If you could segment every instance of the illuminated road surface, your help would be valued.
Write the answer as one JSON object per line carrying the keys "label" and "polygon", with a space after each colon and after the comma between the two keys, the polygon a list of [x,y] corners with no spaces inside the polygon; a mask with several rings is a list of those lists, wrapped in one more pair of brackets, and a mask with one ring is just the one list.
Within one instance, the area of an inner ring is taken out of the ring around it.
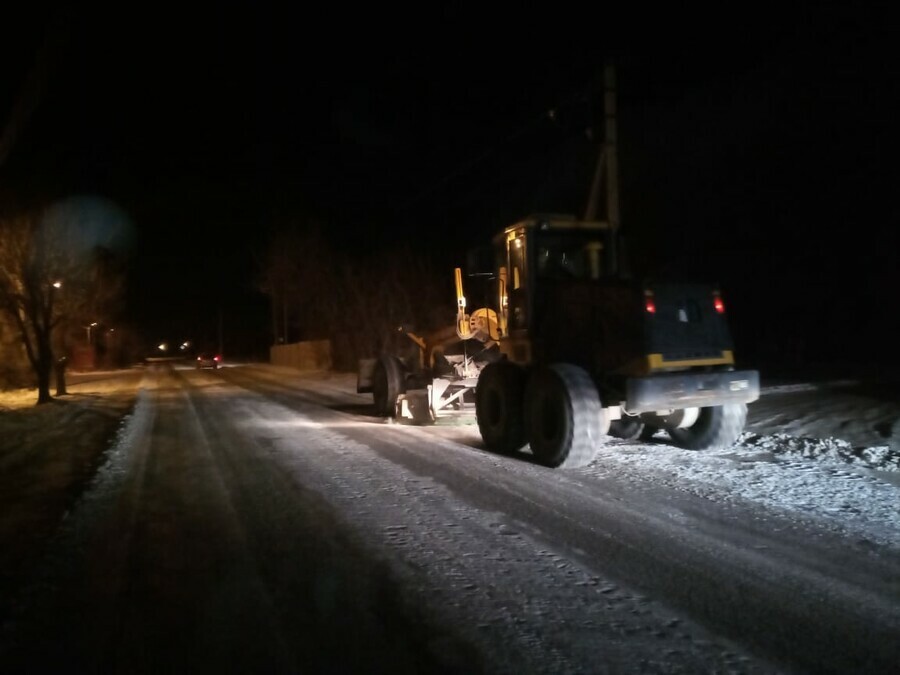
{"label": "illuminated road surface", "polygon": [[367,397],[357,395],[348,376],[302,376],[286,370],[251,366],[208,371],[176,370],[161,365],[151,371],[128,427],[86,496],[65,522],[9,634],[3,672],[515,673],[891,672],[900,660],[900,549],[867,536],[850,536],[745,500],[711,500],[632,472],[626,478],[597,465],[578,471],[547,470],[521,457],[501,457],[482,450],[476,430],[457,421],[425,428],[386,423],[370,416]]}

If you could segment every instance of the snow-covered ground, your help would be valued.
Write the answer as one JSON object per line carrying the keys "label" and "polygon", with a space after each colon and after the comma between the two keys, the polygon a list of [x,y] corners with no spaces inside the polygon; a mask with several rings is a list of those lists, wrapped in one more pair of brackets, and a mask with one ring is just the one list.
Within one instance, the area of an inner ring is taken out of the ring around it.
{"label": "snow-covered ground", "polygon": [[[639,477],[714,501],[748,501],[818,523],[839,532],[900,549],[900,396],[894,397],[897,381],[889,379],[873,383],[871,379],[822,378],[812,382],[795,382],[763,385],[760,399],[750,405],[745,431],[733,447],[716,451],[688,451],[669,445],[665,433],[658,433],[651,443],[611,439],[601,447],[593,465],[580,471],[599,476],[613,475],[622,480]],[[455,427],[451,424],[441,435],[472,445],[479,442],[478,430],[472,425]]]}
{"label": "snow-covered ground", "polygon": [[[821,520],[837,529],[854,532],[884,544],[900,546],[900,403],[895,380],[840,378],[764,385],[760,399],[750,405],[746,430],[734,447],[720,451],[691,452],[668,445],[662,433],[650,443],[613,440],[600,449],[597,459],[585,472],[600,475],[614,473],[624,478],[637,474],[713,500],[747,500]],[[35,390],[0,391],[0,471],[4,465],[3,451],[13,447],[22,452],[30,441],[39,442],[46,428],[65,423],[69,446],[91,436],[80,431],[79,424],[91,424],[91,417],[74,414],[78,406],[34,406]],[[71,375],[68,401],[96,407],[102,399],[134,388],[138,380],[133,376],[124,379],[116,372]],[[369,397],[355,394],[355,375],[324,373],[303,375],[310,390],[320,385],[331,388],[349,402],[366,403]],[[471,418],[444,421],[433,428],[433,434],[472,445],[481,444]],[[276,370],[275,366],[254,366]]]}
{"label": "snow-covered ground", "polygon": [[[691,536],[704,513],[737,514],[714,533],[724,542],[712,568],[698,546],[678,550],[704,580],[686,594],[695,610],[730,584],[733,570],[764,579],[775,569],[816,592],[791,599],[818,608],[817,579],[807,578],[804,565],[758,554],[785,535],[761,538],[756,530],[816,534],[803,542],[826,551],[852,549],[851,561],[871,563],[875,571],[894,570],[900,547],[900,411],[892,382],[838,378],[766,384],[761,399],[751,405],[746,431],[732,448],[691,453],[668,444],[663,433],[647,443],[608,439],[591,465],[566,474],[484,452],[472,414],[449,415],[430,428],[404,426],[371,416],[371,396],[355,393],[356,376],[349,373],[304,373],[261,363],[229,371],[193,373],[194,404],[175,406],[192,424],[169,436],[180,439],[201,420],[216,420],[207,430],[217,434],[178,445],[190,461],[219,454],[256,457],[259,473],[237,471],[232,478],[269,490],[286,487],[253,524],[254,531],[280,532],[279,517],[306,513],[309,505],[291,502],[303,495],[321,497],[347,517],[364,545],[388,561],[392,573],[412,595],[440,598],[437,625],[461,626],[467,639],[517,672],[579,672],[596,657],[599,638],[605,658],[625,672],[697,672],[686,665],[704,663],[717,672],[779,672],[753,663],[684,616],[666,575],[670,523],[686,522],[677,536]],[[100,410],[112,417],[124,414],[143,382],[147,385],[125,427],[131,438],[150,439],[148,398],[154,379],[133,371],[72,376],[65,403],[35,406],[35,391],[0,393],[0,487],[8,486],[40,455],[65,458],[99,439],[91,431]],[[522,505],[543,503],[545,478],[558,489],[582,500],[571,507],[581,513],[598,499],[602,529],[625,539],[596,542],[593,529],[569,529],[559,537],[550,535],[574,519],[540,507],[537,519],[511,517]],[[651,593],[636,587],[617,561],[628,549],[628,534],[643,527],[643,519],[628,520],[633,505],[660,510],[665,527],[648,526],[637,561],[651,561]],[[121,450],[135,445],[121,439],[95,473],[115,489],[88,489],[88,496],[119,508],[114,492],[128,473],[120,466]],[[894,593],[881,593],[892,571],[876,584],[882,614],[871,612],[866,630],[888,632],[897,625]],[[757,596],[741,596],[741,614],[750,626],[781,606],[776,597],[760,588]],[[30,516],[47,499],[40,489],[27,491],[18,518],[34,529]],[[892,640],[871,639],[874,663],[893,662]],[[91,511],[81,508],[65,516],[62,530],[79,531]],[[849,594],[849,608],[870,588],[839,585],[831,602]],[[37,485],[62,477],[70,462],[55,462]],[[212,463],[205,487],[219,485],[221,467],[243,463]],[[59,555],[48,556],[68,570],[72,557],[63,536]],[[482,480],[506,486],[483,502]],[[819,628],[842,630],[840,613],[823,619]],[[266,536],[261,541],[302,542],[305,537]],[[742,519],[753,520],[733,538],[727,530]],[[258,552],[260,559],[281,559],[284,550]],[[720,563],[727,572],[725,586],[714,572]],[[593,561],[609,549],[613,553],[597,567]],[[217,401],[213,390],[236,393]],[[666,659],[677,653],[681,670]],[[7,511],[0,527],[16,519]],[[189,473],[156,469],[174,477]],[[197,485],[181,485],[194,497]],[[229,495],[246,494],[233,484]],[[165,504],[182,503],[157,495]],[[300,425],[303,434],[285,432]],[[281,529],[295,531],[293,520]],[[317,533],[328,539],[331,527]]]}

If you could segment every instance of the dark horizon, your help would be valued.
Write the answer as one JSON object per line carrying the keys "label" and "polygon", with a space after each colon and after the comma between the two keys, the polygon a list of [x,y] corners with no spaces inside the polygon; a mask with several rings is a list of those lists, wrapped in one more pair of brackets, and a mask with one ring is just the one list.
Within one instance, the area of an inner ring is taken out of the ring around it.
{"label": "dark horizon", "polygon": [[[99,12],[62,15],[41,96],[20,131],[0,174],[2,192],[22,200],[95,195],[115,203],[134,224],[137,245],[128,311],[151,341],[166,327],[211,322],[216,332],[221,315],[264,334],[269,329],[266,303],[253,287],[254,255],[264,247],[267,233],[289,224],[320,221],[337,246],[361,252],[406,245],[434,256],[448,276],[468,248],[486,242],[497,229],[535,211],[579,213],[583,210],[597,148],[585,132],[600,121],[602,64],[616,65],[623,230],[639,263],[650,269],[673,266],[721,282],[729,296],[739,344],[755,350],[785,327],[834,357],[886,342],[886,293],[898,287],[896,205],[888,199],[896,169],[887,148],[893,131],[887,26],[877,9],[858,14],[829,6],[776,18],[761,11],[755,20],[717,32],[693,22],[637,27],[633,17],[612,14],[601,42],[587,21],[535,12],[502,30],[506,16],[474,18],[461,8],[421,21],[419,34],[399,29],[401,18],[360,16],[354,27],[333,16],[315,18],[274,9],[134,17]],[[36,9],[7,48],[0,109],[7,122],[52,16]]]}

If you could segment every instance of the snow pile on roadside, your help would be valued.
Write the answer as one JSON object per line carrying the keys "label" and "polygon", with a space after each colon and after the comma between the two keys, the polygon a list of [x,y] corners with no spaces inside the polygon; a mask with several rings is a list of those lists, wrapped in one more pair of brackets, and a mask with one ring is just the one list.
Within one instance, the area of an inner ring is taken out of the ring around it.
{"label": "snow pile on roadside", "polygon": [[716,502],[748,501],[798,517],[812,518],[828,527],[892,547],[900,547],[900,481],[892,480],[897,474],[898,454],[881,447],[856,450],[847,441],[831,438],[796,437],[783,434],[762,435],[745,432],[736,444],[729,448],[697,452],[670,445],[661,437],[650,443],[616,440],[603,444],[589,472],[598,476],[613,475],[619,480],[651,481]]}
{"label": "snow pile on roadside", "polygon": [[900,472],[900,453],[888,446],[880,446],[861,448],[854,448],[849,442],[834,438],[821,438],[794,437],[781,433],[764,435],[746,432],[738,439],[738,445],[748,448],[766,451],[783,458],[796,459],[808,459],[838,463],[845,463],[866,468],[884,471]]}

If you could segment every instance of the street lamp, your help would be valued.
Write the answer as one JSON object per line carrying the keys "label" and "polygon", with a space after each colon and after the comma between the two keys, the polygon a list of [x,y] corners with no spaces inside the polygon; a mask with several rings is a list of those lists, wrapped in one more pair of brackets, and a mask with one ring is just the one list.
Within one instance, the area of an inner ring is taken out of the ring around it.
{"label": "street lamp", "polygon": [[93,322],[89,325],[84,327],[86,329],[87,335],[87,340],[89,346],[91,343],[91,332],[92,328],[97,326],[98,324],[97,322]]}

